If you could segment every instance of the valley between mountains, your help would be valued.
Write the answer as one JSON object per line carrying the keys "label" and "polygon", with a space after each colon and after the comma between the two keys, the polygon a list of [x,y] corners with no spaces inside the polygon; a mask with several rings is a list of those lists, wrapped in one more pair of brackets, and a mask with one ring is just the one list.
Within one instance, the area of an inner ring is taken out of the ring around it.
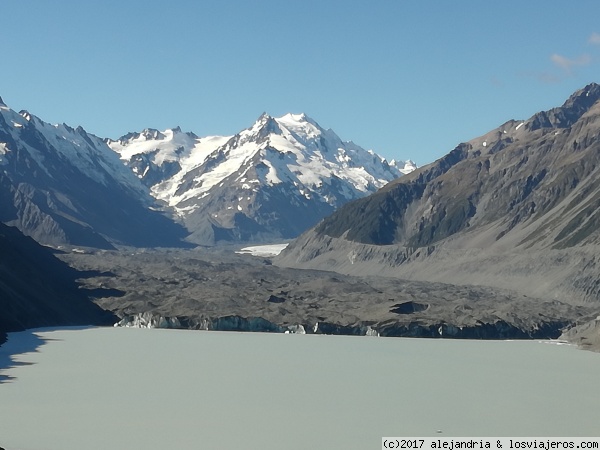
{"label": "valley between mountains", "polygon": [[[1,332],[43,325],[118,322],[122,325],[224,330],[493,339],[562,337],[590,350],[600,350],[600,208],[600,85],[592,84],[574,93],[562,106],[538,113],[526,120],[511,120],[481,136],[461,144],[439,160],[417,169],[412,162],[389,161],[339,137],[302,113],[275,118],[264,113],[252,126],[235,135],[201,137],[176,129],[161,131],[149,129],[114,139],[103,139],[65,125],[50,125],[27,112],[17,113],[0,101],[0,219],[4,224],[0,234],[0,295],[2,311]],[[238,254],[239,249],[251,244],[291,242],[280,255],[259,257]],[[58,280],[44,275],[53,271],[63,274]]]}

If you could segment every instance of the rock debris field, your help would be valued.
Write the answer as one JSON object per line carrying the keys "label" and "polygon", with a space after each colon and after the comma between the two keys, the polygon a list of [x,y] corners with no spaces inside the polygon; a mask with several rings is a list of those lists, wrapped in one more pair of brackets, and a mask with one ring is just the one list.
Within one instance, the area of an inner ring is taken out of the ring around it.
{"label": "rock debris field", "polygon": [[508,290],[487,287],[454,285],[371,276],[347,276],[332,272],[283,268],[273,265],[270,258],[236,253],[233,247],[188,250],[172,249],[158,250],[122,249],[118,251],[90,250],[61,253],[58,257],[82,272],[81,285],[100,306],[113,312],[122,319],[122,323],[133,323],[136,316],[146,323],[167,327],[243,331],[296,332],[361,335],[503,339],[510,338],[556,338],[578,321],[596,313],[592,305],[572,305],[559,301],[534,298]]}

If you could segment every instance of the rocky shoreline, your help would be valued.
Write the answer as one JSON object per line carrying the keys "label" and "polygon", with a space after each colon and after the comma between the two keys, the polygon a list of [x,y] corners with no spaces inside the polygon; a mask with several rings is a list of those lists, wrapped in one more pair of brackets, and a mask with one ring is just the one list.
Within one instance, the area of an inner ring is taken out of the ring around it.
{"label": "rocky shoreline", "polygon": [[[513,340],[544,339],[564,341],[585,350],[600,352],[600,316],[582,324],[575,324],[565,321],[538,322],[535,327],[526,329],[501,321],[464,326],[457,326],[447,323],[427,324],[412,322],[407,324],[395,322],[374,324],[360,323],[349,325],[327,322],[290,324],[276,323],[260,317],[244,317],[236,315],[197,318],[183,316],[166,317],[151,311],[123,317],[112,326],[118,327],[241,332],[257,332],[295,334],[310,334],[379,337],[392,337],[495,340]],[[0,332],[0,346],[6,342],[8,335],[4,332]]]}
{"label": "rocky shoreline", "polygon": [[427,325],[418,323],[401,324],[396,322],[375,325],[363,323],[348,325],[326,322],[321,322],[290,325],[274,323],[261,317],[243,317],[235,315],[197,319],[186,317],[166,317],[149,312],[124,317],[113,326],[118,327],[178,329],[214,331],[253,332],[267,332],[293,334],[315,334],[361,336],[439,338],[496,340],[515,339],[557,339],[563,335],[562,330],[570,324],[563,321],[548,322],[539,324],[535,329],[523,329],[503,321],[492,323],[482,323],[470,326],[460,327],[445,323]]}
{"label": "rocky shoreline", "polygon": [[600,315],[592,319],[587,318],[564,331],[560,338],[577,346],[582,349],[591,351],[600,352]]}

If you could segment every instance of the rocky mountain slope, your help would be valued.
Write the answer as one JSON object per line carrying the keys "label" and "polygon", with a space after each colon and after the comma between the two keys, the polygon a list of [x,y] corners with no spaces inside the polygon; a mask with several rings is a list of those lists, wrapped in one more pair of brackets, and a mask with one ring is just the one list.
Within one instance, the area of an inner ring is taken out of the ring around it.
{"label": "rocky mountain slope", "polygon": [[19,331],[32,327],[73,325],[111,324],[115,320],[112,314],[106,312],[89,300],[90,291],[81,290],[75,280],[85,275],[57,259],[50,250],[41,246],[32,239],[23,235],[18,229],[0,224],[0,344],[4,340],[6,332]]}
{"label": "rocky mountain slope", "polygon": [[118,157],[103,141],[80,128],[74,129],[66,125],[51,125],[25,111],[18,113],[12,110],[0,100],[0,221],[17,227],[24,233],[45,244],[69,244],[112,249],[113,243],[137,246],[177,246],[185,235],[185,230],[155,208],[154,200],[136,176],[122,164]]}
{"label": "rocky mountain slope", "polygon": [[560,107],[536,114],[528,120],[511,120],[482,136],[460,145],[439,160],[391,183],[373,195],[347,204],[291,244],[279,257],[278,264],[294,267],[327,269],[354,274],[375,273],[410,279],[508,288],[529,295],[573,302],[597,302],[600,294],[600,263],[598,259],[600,239],[600,85],[592,84],[576,92]]}
{"label": "rocky mountain slope", "polygon": [[162,132],[148,129],[140,133],[131,133],[109,144],[148,187],[156,199],[174,210],[191,233],[190,240],[203,244],[212,244],[218,241],[244,241],[295,237],[346,202],[372,193],[388,182],[415,169],[413,162],[400,163],[388,162],[371,151],[367,151],[351,142],[343,142],[333,131],[324,129],[304,114],[289,114],[276,119],[264,113],[253,126],[233,136],[200,138],[192,133],[184,133],[178,128]]}

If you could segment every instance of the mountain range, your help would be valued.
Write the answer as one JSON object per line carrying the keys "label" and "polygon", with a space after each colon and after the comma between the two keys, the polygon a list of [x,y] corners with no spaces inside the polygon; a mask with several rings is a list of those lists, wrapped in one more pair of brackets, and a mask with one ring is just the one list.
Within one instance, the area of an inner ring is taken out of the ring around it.
{"label": "mountain range", "polygon": [[132,133],[108,144],[150,189],[151,194],[166,208],[172,209],[191,233],[190,240],[202,244],[213,244],[218,241],[251,241],[295,237],[343,204],[374,192],[388,182],[415,169],[413,162],[388,162],[373,152],[365,150],[351,142],[344,142],[331,130],[326,130],[304,114],[288,114],[279,118],[273,118],[265,113],[250,127],[233,136],[215,136],[200,138],[191,133],[183,133],[179,128],[163,131],[148,129],[140,133]]}
{"label": "mountain range", "polygon": [[233,136],[201,138],[176,128],[162,132],[150,129],[126,135],[116,140],[98,138],[81,128],[49,124],[26,111],[15,112],[0,100],[0,221],[16,227],[39,242],[55,246],[65,244],[109,249],[117,245],[144,247],[175,247],[196,244],[212,245],[221,241],[256,241],[295,237],[346,202],[372,193],[388,182],[416,168],[412,162],[401,163],[391,162],[350,142],[343,142],[333,131],[324,129],[307,116],[289,114],[277,119],[263,114],[253,126]]}

